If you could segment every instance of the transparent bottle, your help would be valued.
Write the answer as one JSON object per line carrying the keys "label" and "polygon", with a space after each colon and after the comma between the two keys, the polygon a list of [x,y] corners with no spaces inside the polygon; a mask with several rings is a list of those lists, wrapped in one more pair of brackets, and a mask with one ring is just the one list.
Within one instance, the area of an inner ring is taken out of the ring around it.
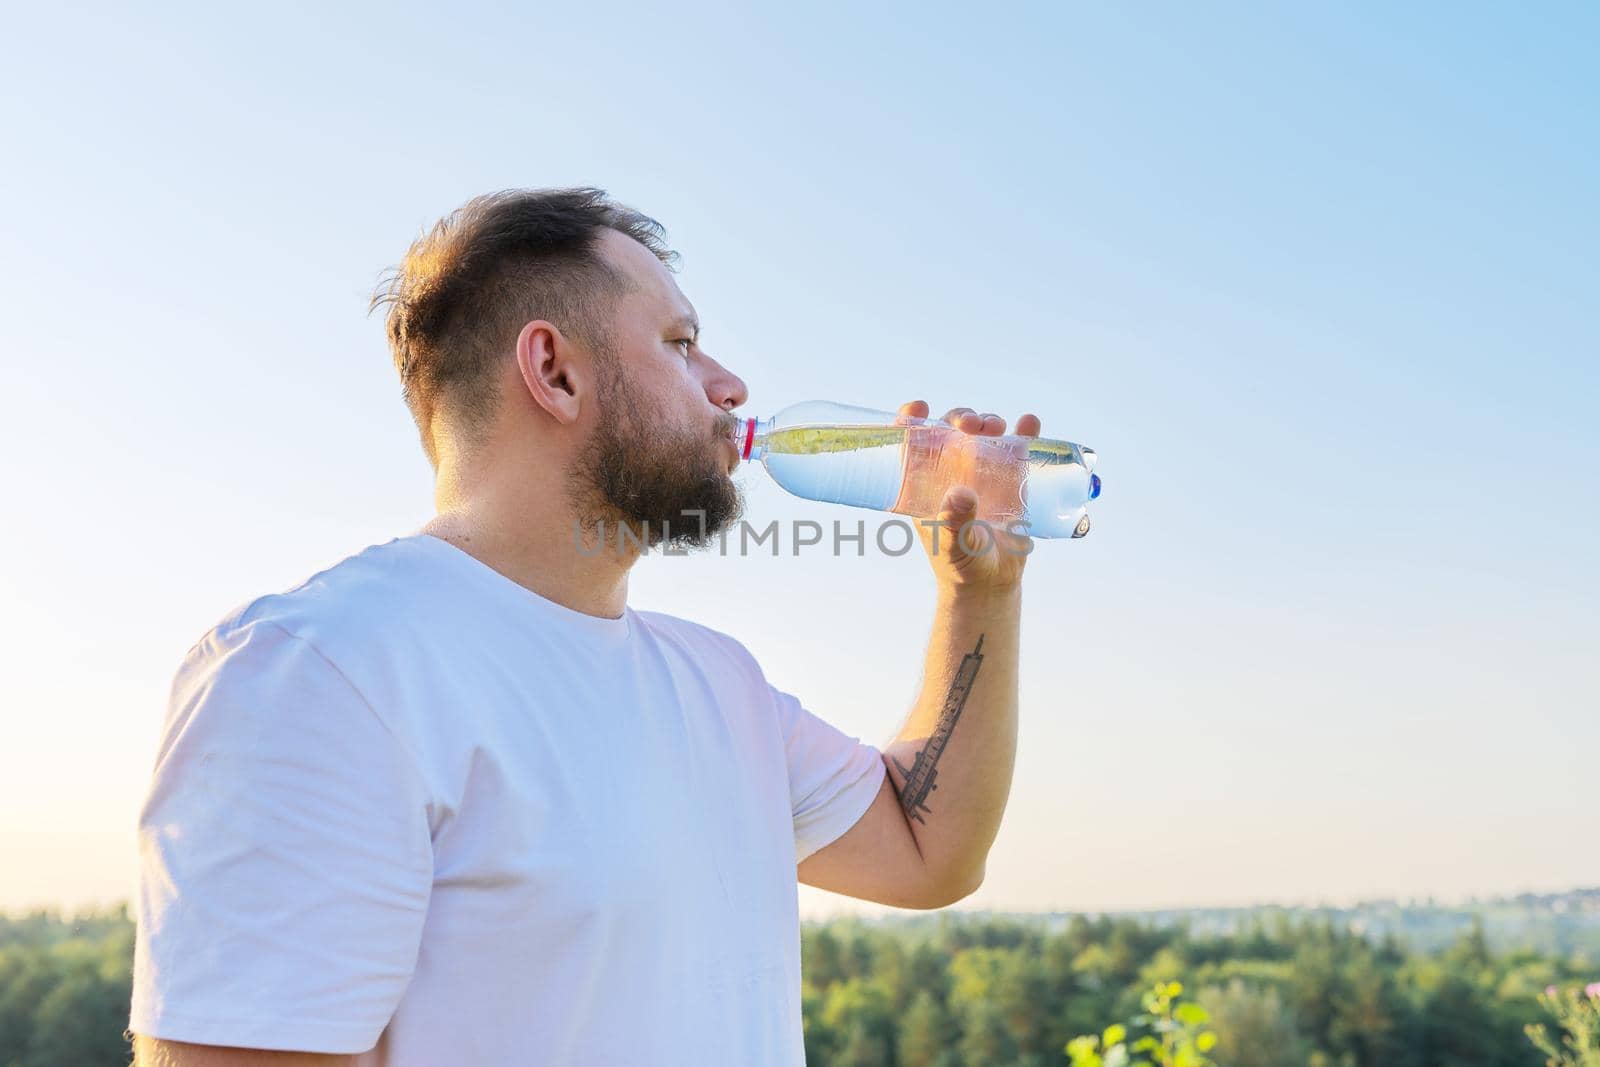
{"label": "transparent bottle", "polygon": [[968,485],[979,494],[979,519],[1040,538],[1079,538],[1090,530],[1086,504],[1100,495],[1100,478],[1094,473],[1095,451],[1071,442],[1041,438],[969,435],[942,420],[911,418],[894,413],[823,401],[809,401],[790,405],[769,419],[744,419],[735,430],[734,443],[744,461],[759,461],[782,487],[800,497],[926,518],[936,516],[945,491],[954,484]]}

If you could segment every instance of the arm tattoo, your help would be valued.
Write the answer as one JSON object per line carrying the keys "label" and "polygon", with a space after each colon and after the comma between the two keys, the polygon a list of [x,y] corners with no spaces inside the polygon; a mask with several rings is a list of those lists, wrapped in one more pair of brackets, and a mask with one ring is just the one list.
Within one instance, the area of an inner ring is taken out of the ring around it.
{"label": "arm tattoo", "polygon": [[947,693],[934,733],[915,755],[912,765],[908,770],[897,758],[890,757],[907,781],[900,791],[900,799],[907,817],[926,824],[921,812],[932,812],[925,802],[935,785],[935,768],[969,696],[983,658],[981,651],[984,637],[980,634],[975,648],[965,656]]}

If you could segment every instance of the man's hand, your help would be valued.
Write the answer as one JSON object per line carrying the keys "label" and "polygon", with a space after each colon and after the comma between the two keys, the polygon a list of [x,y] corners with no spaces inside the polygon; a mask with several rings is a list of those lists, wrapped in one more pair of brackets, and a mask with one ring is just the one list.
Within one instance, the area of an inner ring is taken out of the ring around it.
{"label": "man's hand", "polygon": [[[1014,493],[1020,487],[1026,455],[1018,455],[1000,466],[1008,469],[1001,477],[995,478],[996,464],[991,461],[979,462],[977,450],[944,448],[936,459],[928,460],[938,468],[926,473],[950,484],[933,514],[918,515],[918,532],[942,590],[959,593],[1005,591],[1018,586],[1031,545],[1030,537],[975,520],[981,511],[981,492]],[[1006,433],[1007,422],[996,414],[979,414],[971,408],[957,407],[942,416],[959,432],[975,436],[1000,437]],[[1024,414],[1017,421],[1015,434],[1027,437],[1038,436],[1042,425],[1036,415]],[[908,419],[927,419],[930,406],[922,400],[901,405],[897,414]],[[918,473],[917,463],[925,461],[913,454],[907,472],[908,480]]]}

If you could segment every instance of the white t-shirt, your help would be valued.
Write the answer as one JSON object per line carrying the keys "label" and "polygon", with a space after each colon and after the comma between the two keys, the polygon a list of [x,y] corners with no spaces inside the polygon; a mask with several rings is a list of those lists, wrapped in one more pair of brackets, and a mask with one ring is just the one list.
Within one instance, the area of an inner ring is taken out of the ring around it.
{"label": "white t-shirt", "polygon": [[797,862],[848,831],[873,801],[885,773],[879,750],[834,728],[767,683],[755,659],[733,638],[667,615],[629,610],[618,620],[584,615],[535,595],[440,539],[417,535],[370,548],[282,595],[263,597],[223,622],[194,647],[177,676],[151,791],[140,818],[141,874],[131,1030],[154,1037],[212,1045],[364,1054],[359,1063],[387,1067],[522,1067],[535,1064],[802,1065]]}

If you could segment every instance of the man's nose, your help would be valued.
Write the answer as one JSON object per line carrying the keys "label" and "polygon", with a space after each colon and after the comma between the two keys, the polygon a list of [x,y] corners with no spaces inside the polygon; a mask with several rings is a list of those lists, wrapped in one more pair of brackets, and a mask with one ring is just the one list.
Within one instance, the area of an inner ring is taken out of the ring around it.
{"label": "man's nose", "polygon": [[708,358],[707,361],[710,371],[705,380],[706,395],[711,402],[724,410],[732,410],[744,404],[748,398],[748,390],[743,380],[716,361]]}

